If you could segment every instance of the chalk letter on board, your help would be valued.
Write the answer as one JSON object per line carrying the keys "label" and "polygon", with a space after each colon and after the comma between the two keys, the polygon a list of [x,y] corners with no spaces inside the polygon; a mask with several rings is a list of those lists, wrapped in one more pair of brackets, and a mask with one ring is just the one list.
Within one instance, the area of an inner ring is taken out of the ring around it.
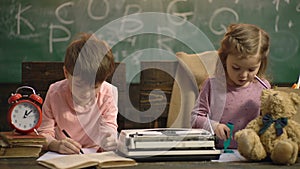
{"label": "chalk letter on board", "polygon": [[[280,0],[273,0],[273,2],[271,2],[275,5],[276,11],[279,11]],[[285,1],[288,5],[290,2],[290,0],[285,0]]]}
{"label": "chalk letter on board", "polygon": [[70,24],[74,23],[74,20],[69,20],[69,21],[64,19],[59,15],[59,11],[63,8],[67,6],[73,6],[74,4],[74,2],[68,2],[66,3],[65,3],[61,5],[58,7],[57,8],[55,11],[55,14],[57,18],[61,23],[66,24]]}
{"label": "chalk letter on board", "polygon": [[140,6],[136,4],[130,4],[128,5],[127,5],[125,9],[124,16],[131,14],[130,13],[130,9],[136,8],[138,10],[136,12],[132,12],[132,14],[135,13],[141,13],[142,11],[142,10],[141,6]]}
{"label": "chalk letter on board", "polygon": [[[214,29],[213,27],[213,23],[215,19],[219,15],[224,17],[225,15],[226,17],[225,13],[230,13],[235,17],[235,21],[234,22],[238,22],[239,21],[239,17],[237,13],[237,12],[230,8],[224,7],[222,7],[220,8],[215,11],[214,12],[209,21],[209,27],[212,32],[217,35],[221,35],[225,33],[226,31],[226,26],[224,24],[220,23],[220,25],[221,29],[219,30]],[[226,21],[231,22],[229,19]]]}
{"label": "chalk letter on board", "polygon": [[[129,18],[125,18],[121,20],[121,24],[120,31],[127,33],[133,33],[137,32],[143,28],[144,26],[143,22],[141,20]],[[128,22],[127,26],[128,25],[126,28],[126,22],[127,24]],[[132,24],[135,23],[136,23],[136,25]],[[131,21],[131,25],[130,23]]]}
{"label": "chalk letter on board", "polygon": [[100,20],[105,19],[108,15],[110,6],[109,8],[109,4],[107,0],[102,1],[104,2],[106,7],[105,12],[106,13],[102,16],[96,16],[92,14],[92,9],[91,9],[93,2],[93,0],[90,0],[88,4],[88,8],[87,9],[88,15],[91,19],[96,20]]}
{"label": "chalk letter on board", "polygon": [[[157,41],[158,44],[160,49],[164,48],[168,51],[172,53],[173,53],[173,52],[172,48],[168,46],[165,42],[169,42],[173,40],[171,38],[167,37],[159,37],[159,39]],[[167,32],[162,35],[170,34],[170,37],[176,38],[175,37],[175,32],[171,29],[167,27],[158,27],[158,33],[161,34],[163,33],[161,32]]]}
{"label": "chalk letter on board", "polygon": [[[122,32],[129,33],[133,33],[137,32],[142,29],[144,25],[142,21],[138,19],[134,19],[129,17],[130,18],[125,17],[125,18],[121,20],[121,25],[120,29]],[[137,9],[136,13],[138,13],[142,12],[142,10],[140,6],[135,4],[129,4],[131,5],[127,5],[125,10],[124,15],[125,16],[129,14],[130,8],[135,8]],[[126,28],[126,22],[127,24],[128,22],[127,26],[128,25]],[[136,25],[132,24],[134,23],[136,23]],[[130,23],[131,21],[132,23],[131,25]]]}
{"label": "chalk letter on board", "polygon": [[296,7],[296,12],[300,12],[300,3],[298,3]]}
{"label": "chalk letter on board", "polygon": [[[49,52],[52,53],[53,53],[53,42],[61,42],[70,40],[71,36],[71,32],[65,27],[60,25],[54,25],[51,23],[49,27],[50,31],[49,36]],[[54,29],[58,29],[63,31],[68,35],[65,37],[59,38],[55,38],[53,37],[53,33]]]}
{"label": "chalk letter on board", "polygon": [[17,35],[20,35],[20,20],[22,20],[33,32],[35,29],[32,25],[28,20],[21,16],[22,13],[31,8],[31,5],[26,7],[23,9],[21,9],[21,4],[19,4],[19,7],[18,12],[15,17],[17,21]]}
{"label": "chalk letter on board", "polygon": [[169,17],[168,17],[171,22],[176,25],[181,25],[185,23],[186,23],[187,19],[187,17],[194,14],[193,12],[184,12],[180,13],[176,12],[171,12],[174,5],[176,5],[176,3],[181,1],[184,2],[188,0],[175,0],[171,2],[170,3],[167,8],[167,13],[183,18],[184,19],[180,22],[176,22],[174,21]]}

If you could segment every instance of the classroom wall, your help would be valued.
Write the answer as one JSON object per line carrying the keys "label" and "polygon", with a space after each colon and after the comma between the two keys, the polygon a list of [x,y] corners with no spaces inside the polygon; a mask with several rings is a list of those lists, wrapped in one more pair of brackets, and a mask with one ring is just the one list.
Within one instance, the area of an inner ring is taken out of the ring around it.
{"label": "classroom wall", "polygon": [[[65,48],[78,32],[96,32],[104,28],[98,35],[107,41],[112,46],[116,60],[126,62],[128,66],[126,78],[139,83],[139,77],[130,79],[140,68],[140,60],[174,60],[174,53],[180,51],[192,53],[219,48],[219,41],[222,37],[228,24],[239,22],[256,24],[266,30],[271,35],[271,51],[268,71],[271,76],[274,84],[289,84],[296,81],[300,72],[299,64],[300,60],[299,42],[300,38],[300,1],[296,0],[291,1],[281,0],[205,0],[54,0],[48,1],[26,0],[0,0],[0,83],[21,83],[21,62],[28,61],[63,61]],[[134,14],[141,14],[147,12],[158,12],[164,14],[173,15],[166,17],[156,17],[146,19],[140,15],[131,16]],[[187,21],[203,33],[199,38],[193,34],[193,30],[185,29]],[[146,53],[143,51],[150,48],[166,51],[161,56],[150,52]],[[147,32],[148,28],[153,30]]]}

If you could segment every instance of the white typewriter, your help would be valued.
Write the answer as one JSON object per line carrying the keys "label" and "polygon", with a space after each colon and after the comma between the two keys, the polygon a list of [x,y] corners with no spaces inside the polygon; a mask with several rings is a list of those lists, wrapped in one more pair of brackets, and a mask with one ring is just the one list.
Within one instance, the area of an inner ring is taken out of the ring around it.
{"label": "white typewriter", "polygon": [[134,129],[122,130],[119,137],[118,152],[123,155],[142,161],[143,160],[147,161],[152,159],[153,160],[158,160],[171,159],[177,160],[182,157],[185,160],[191,159],[200,160],[207,160],[218,159],[222,151],[215,148],[215,135],[203,129],[196,129],[174,128],[157,128],[155,129]]}

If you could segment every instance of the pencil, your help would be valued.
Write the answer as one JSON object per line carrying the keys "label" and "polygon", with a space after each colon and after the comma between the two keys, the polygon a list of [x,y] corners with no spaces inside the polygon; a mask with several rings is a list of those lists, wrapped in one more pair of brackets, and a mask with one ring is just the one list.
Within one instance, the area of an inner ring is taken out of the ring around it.
{"label": "pencil", "polygon": [[259,77],[255,75],[255,78],[267,89],[268,89],[268,85],[267,87],[266,83],[263,82]]}
{"label": "pencil", "polygon": [[[62,131],[66,137],[71,138],[69,134],[63,129]],[[80,153],[83,154],[85,153],[81,150],[83,149],[80,149]]]}

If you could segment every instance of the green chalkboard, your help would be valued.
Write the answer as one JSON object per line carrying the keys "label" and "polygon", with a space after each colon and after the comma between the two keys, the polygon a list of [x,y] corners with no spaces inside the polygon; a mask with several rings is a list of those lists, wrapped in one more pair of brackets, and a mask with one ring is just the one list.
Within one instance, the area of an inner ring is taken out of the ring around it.
{"label": "green chalkboard", "polygon": [[287,1],[283,0],[50,0],[0,0],[0,83],[17,83],[21,81],[21,63],[25,61],[63,61],[66,47],[79,32],[86,32],[95,33],[106,41],[112,46],[116,61],[126,63],[127,78],[131,78],[138,70],[140,60],[174,60],[174,52],[183,51],[193,53],[217,49],[226,27],[231,23],[250,23],[258,25],[267,31],[271,37],[271,51],[268,70],[272,77],[274,83],[292,83],[296,82],[300,73],[300,52],[299,48],[300,34],[300,0]]}

